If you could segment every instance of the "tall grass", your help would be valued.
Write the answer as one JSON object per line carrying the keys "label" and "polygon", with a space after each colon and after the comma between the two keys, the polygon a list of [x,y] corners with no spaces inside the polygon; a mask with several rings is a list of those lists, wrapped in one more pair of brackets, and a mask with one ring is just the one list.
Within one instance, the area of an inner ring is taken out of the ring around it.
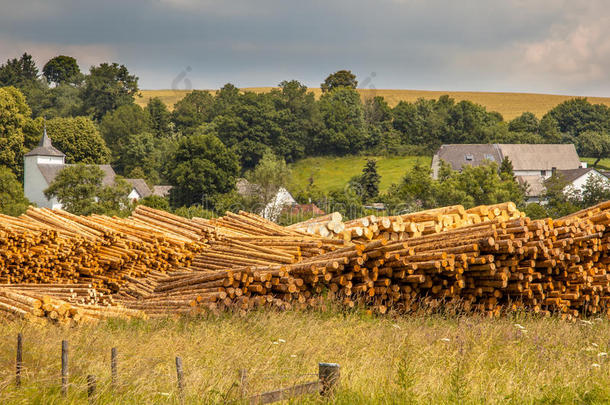
{"label": "tall grass", "polygon": [[[229,314],[190,319],[173,319],[146,321],[110,321],[94,326],[64,329],[56,326],[38,326],[22,323],[5,323],[0,326],[0,397],[4,404],[38,403],[43,404],[83,403],[86,399],[86,374],[98,376],[99,403],[178,403],[174,357],[178,355],[183,358],[187,403],[220,403],[238,398],[238,369],[248,369],[250,393],[256,393],[315,379],[318,361],[335,362],[341,364],[341,387],[331,401],[342,404],[377,403],[388,404],[487,403],[510,404],[606,403],[610,401],[610,365],[607,360],[610,342],[610,322],[600,319],[568,323],[552,318],[538,318],[524,314],[489,320],[474,315],[464,316],[420,315],[405,317],[376,317],[357,312],[253,312],[244,316]],[[62,338],[70,342],[70,388],[67,399],[60,398],[60,348]],[[14,387],[15,336],[18,332],[23,332],[25,371],[21,390]],[[110,390],[110,348],[118,347],[120,388],[115,393]],[[325,403],[319,396],[300,398],[299,403]]]}

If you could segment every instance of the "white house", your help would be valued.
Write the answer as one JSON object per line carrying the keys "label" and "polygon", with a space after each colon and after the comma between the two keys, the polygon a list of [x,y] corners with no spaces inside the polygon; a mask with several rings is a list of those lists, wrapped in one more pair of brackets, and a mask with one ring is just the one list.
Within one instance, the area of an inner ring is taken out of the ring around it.
{"label": "white house", "polygon": [[[26,198],[33,203],[40,207],[56,209],[61,209],[62,205],[56,198],[48,199],[44,194],[44,192],[64,168],[71,165],[65,164],[65,154],[54,147],[46,131],[45,127],[42,138],[38,146],[29,152],[24,157],[24,193]],[[153,194],[143,179],[125,179],[133,186],[128,198],[137,200]],[[114,171],[110,165],[97,165],[104,173],[102,184],[107,186],[114,184],[116,175]]]}
{"label": "white house", "polygon": [[[514,175],[519,183],[528,185],[527,196],[528,202],[539,202],[544,192],[544,181],[552,176],[554,172],[562,173],[570,183],[575,182],[584,184],[586,177],[582,181],[581,176],[592,172],[587,169],[587,163],[581,162],[573,144],[451,144],[442,145],[432,159],[432,174],[434,178],[438,178],[441,161],[450,165],[453,170],[461,171],[464,166],[478,166],[491,161],[500,165],[504,158],[508,158],[512,163]],[[595,175],[604,176],[594,170]],[[579,173],[580,176],[572,178]]]}
{"label": "white house", "polygon": [[[297,203],[293,196],[284,187],[280,187],[270,202],[265,205],[261,210],[260,215],[267,219],[274,221],[276,220],[284,209],[296,205]],[[236,183],[236,187],[237,193],[243,196],[252,196],[262,192],[259,185],[250,183],[246,178],[239,178]]]}

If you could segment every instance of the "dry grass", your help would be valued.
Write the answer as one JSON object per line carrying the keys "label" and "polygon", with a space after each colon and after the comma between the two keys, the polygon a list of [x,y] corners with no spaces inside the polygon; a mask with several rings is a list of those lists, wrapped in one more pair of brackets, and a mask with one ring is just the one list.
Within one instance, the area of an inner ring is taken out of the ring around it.
{"label": "dry grass", "polygon": [[[248,368],[251,392],[258,392],[316,378],[307,374],[316,373],[318,361],[338,362],[342,368],[342,387],[333,400],[337,403],[492,403],[511,404],[534,403],[607,403],[610,399],[610,366],[604,353],[609,352],[610,322],[593,318],[592,322],[565,323],[553,318],[541,319],[524,315],[492,320],[471,315],[462,317],[422,316],[374,318],[358,313],[334,312],[253,312],[244,317],[226,314],[219,317],[157,321],[111,321],[97,326],[66,329],[55,327],[39,327],[18,323],[6,323],[0,326],[0,337],[4,343],[0,350],[0,395],[4,404],[23,403],[84,403],[86,396],[85,382],[87,373],[97,375],[102,403],[177,403],[174,355],[183,357],[187,390],[187,403],[218,403],[236,397],[237,369]],[[12,385],[15,334],[24,332],[26,370],[23,389],[17,391]],[[70,346],[70,393],[64,402],[59,394],[60,339],[69,339]],[[112,346],[118,347],[120,389],[115,395],[109,391],[109,353]],[[320,399],[313,396],[298,402],[321,403]]]}
{"label": "dry grass", "polygon": [[[364,98],[377,95],[382,96],[393,107],[401,100],[413,102],[419,98],[436,99],[446,93],[458,101],[467,100],[483,105],[490,111],[496,111],[501,113],[505,120],[509,120],[527,111],[531,112],[540,117],[556,105],[574,96],[525,93],[472,92],[459,92],[412,90],[368,89],[358,89]],[[142,97],[137,100],[138,104],[144,106],[151,97],[160,97],[170,108],[186,94],[188,90],[141,90]],[[610,98],[598,97],[588,97],[589,102],[610,105]],[[273,87],[258,87],[254,88],[245,88],[241,90],[259,92],[269,92]],[[310,88],[318,98],[321,93],[320,88]]]}

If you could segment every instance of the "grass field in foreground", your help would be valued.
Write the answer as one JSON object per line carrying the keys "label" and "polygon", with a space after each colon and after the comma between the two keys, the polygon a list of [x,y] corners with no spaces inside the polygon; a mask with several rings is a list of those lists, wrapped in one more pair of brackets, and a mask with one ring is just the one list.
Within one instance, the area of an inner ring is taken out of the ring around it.
{"label": "grass field in foreground", "polygon": [[335,189],[342,189],[352,177],[361,174],[362,170],[368,157],[377,160],[378,172],[381,176],[380,190],[385,191],[392,183],[399,183],[406,172],[418,162],[423,165],[429,166],[431,162],[431,157],[423,156],[388,157],[345,156],[347,157],[323,157],[307,158],[290,165],[292,179],[291,190],[306,188],[309,183],[309,179],[313,176],[314,184],[321,190],[325,192]]}
{"label": "grass field in foreground", "polygon": [[[401,100],[412,102],[420,98],[437,99],[442,95],[447,94],[457,101],[468,100],[486,107],[488,111],[496,111],[502,114],[505,120],[509,120],[527,111],[531,112],[540,118],[548,111],[559,103],[574,97],[574,96],[527,93],[477,92],[434,91],[414,90],[370,89],[357,89],[364,97],[383,96],[390,106],[394,106]],[[151,97],[159,97],[172,109],[173,105],[187,94],[189,90],[141,90],[141,96],[135,101],[143,107]],[[610,105],[610,97],[588,97],[589,102]],[[269,92],[273,87],[258,87],[254,88],[243,88],[242,90],[258,92]],[[318,98],[322,91],[317,88],[310,88]]]}
{"label": "grass field in foreground", "polygon": [[[484,404],[539,404],[606,403],[610,400],[610,365],[607,354],[610,350],[610,322],[596,318],[586,322],[566,323],[554,318],[536,318],[524,315],[491,320],[475,316],[445,317],[438,315],[375,318],[358,312],[255,312],[242,316],[228,314],[198,319],[139,321],[110,321],[94,326],[65,329],[16,323],[0,324],[0,396],[3,404],[77,404],[86,402],[86,375],[96,375],[101,404],[178,403],[174,357],[181,356],[183,361],[187,403],[221,403],[237,397],[237,369],[248,369],[249,392],[257,393],[315,379],[318,361],[335,362],[341,365],[341,387],[332,403],[347,404]],[[69,395],[63,401],[59,393],[60,347],[62,338],[69,341]],[[14,389],[15,335],[20,331],[24,336],[24,365],[23,388]],[[114,345],[119,353],[118,393],[110,392],[109,353]],[[318,396],[311,396],[294,403],[322,403]]]}

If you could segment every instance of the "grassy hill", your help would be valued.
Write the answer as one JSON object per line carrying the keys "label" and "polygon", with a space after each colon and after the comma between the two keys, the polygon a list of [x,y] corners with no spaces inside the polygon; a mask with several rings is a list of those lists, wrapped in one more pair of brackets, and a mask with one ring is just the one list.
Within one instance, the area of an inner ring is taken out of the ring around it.
{"label": "grassy hill", "polygon": [[[430,91],[414,90],[369,89],[358,89],[363,97],[382,96],[393,107],[401,100],[414,101],[420,98],[436,99],[446,93],[458,101],[467,100],[483,105],[489,110],[500,112],[506,121],[514,118],[524,112],[529,111],[540,117],[556,105],[574,96],[525,93],[473,92]],[[175,103],[184,97],[190,91],[186,90],[141,90],[141,96],[135,101],[142,106],[146,104],[151,97],[160,97],[171,109]],[[590,102],[610,105],[610,98],[598,97],[588,97]],[[258,92],[269,92],[273,87],[257,87],[253,88],[244,88],[243,90]],[[318,98],[321,93],[320,88],[310,88]]]}
{"label": "grassy hill", "polygon": [[306,187],[312,176],[315,185],[323,191],[343,188],[352,177],[360,174],[368,157],[377,160],[378,171],[381,176],[380,190],[385,191],[391,184],[399,182],[406,172],[418,162],[423,165],[429,166],[431,162],[431,157],[423,156],[388,157],[345,156],[347,157],[321,157],[307,158],[290,165],[292,172],[292,182],[291,186],[293,190]]}

